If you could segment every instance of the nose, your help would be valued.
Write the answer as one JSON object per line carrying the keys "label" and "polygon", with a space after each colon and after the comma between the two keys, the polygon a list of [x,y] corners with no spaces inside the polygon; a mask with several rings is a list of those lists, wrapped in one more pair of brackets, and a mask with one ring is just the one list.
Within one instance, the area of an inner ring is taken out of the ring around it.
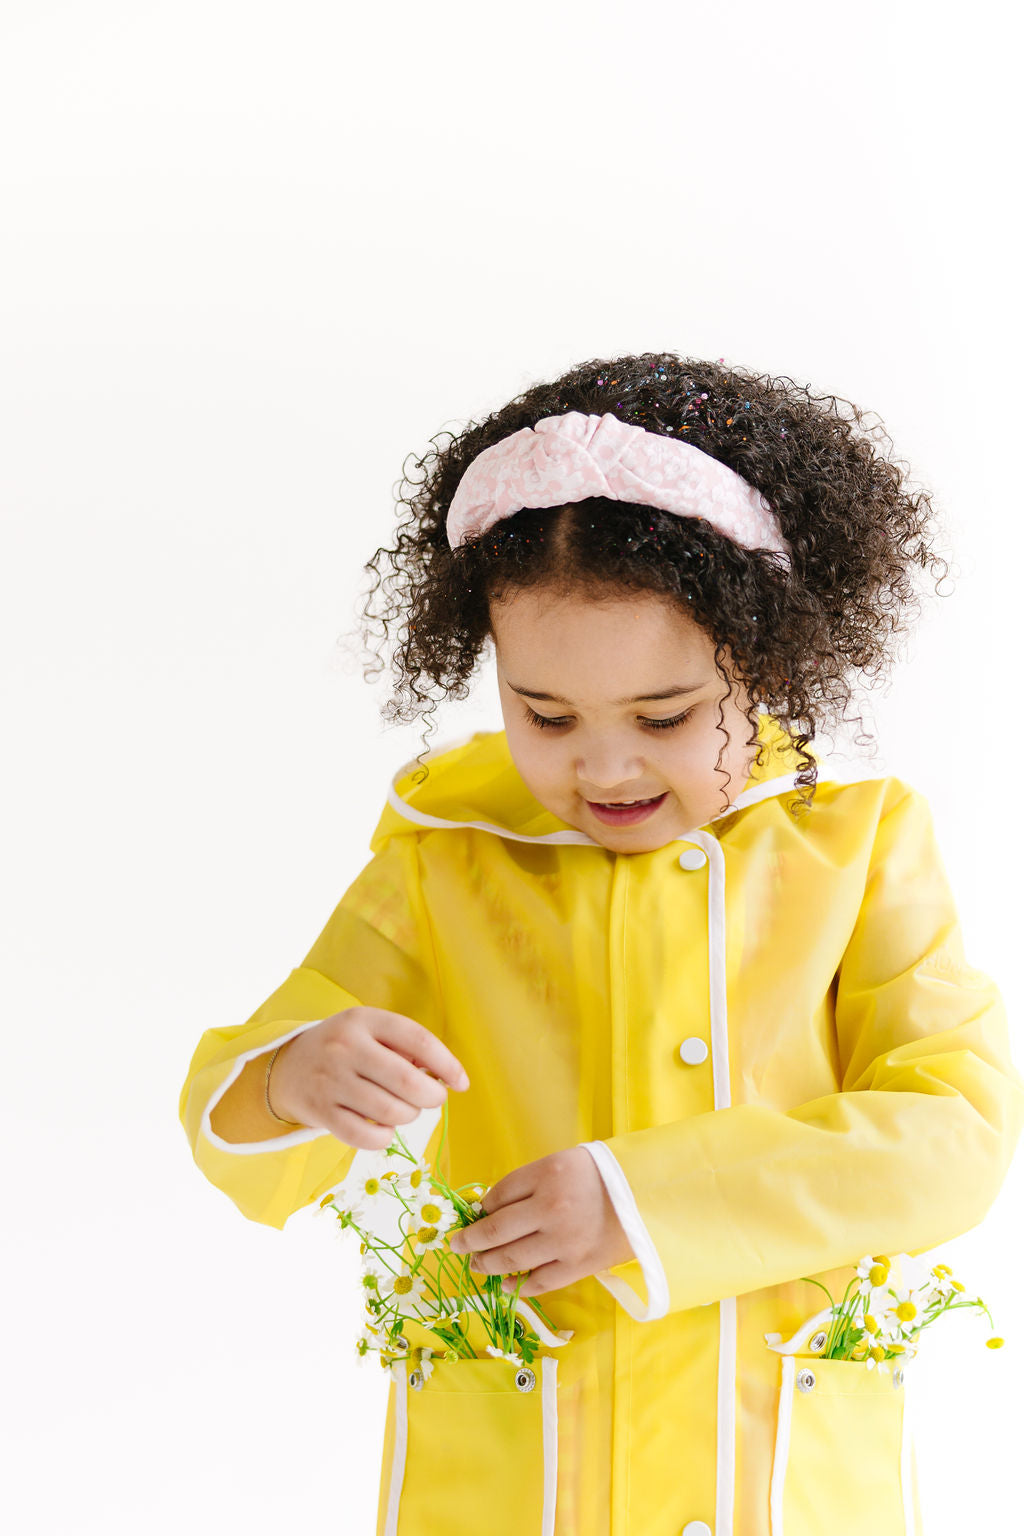
{"label": "nose", "polygon": [[643,763],[637,756],[609,745],[599,749],[595,749],[576,759],[575,769],[579,783],[592,791],[584,797],[591,799],[627,799],[633,797],[629,785],[640,782],[644,772]]}

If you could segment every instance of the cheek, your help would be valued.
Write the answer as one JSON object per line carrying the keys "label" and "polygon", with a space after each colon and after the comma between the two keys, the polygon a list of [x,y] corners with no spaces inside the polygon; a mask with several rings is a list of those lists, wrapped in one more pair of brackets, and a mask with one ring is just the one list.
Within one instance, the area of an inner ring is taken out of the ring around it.
{"label": "cheek", "polygon": [[555,777],[554,766],[557,760],[557,754],[546,748],[546,744],[536,740],[541,733],[527,724],[516,722],[505,727],[510,752],[521,776],[528,786],[539,786]]}

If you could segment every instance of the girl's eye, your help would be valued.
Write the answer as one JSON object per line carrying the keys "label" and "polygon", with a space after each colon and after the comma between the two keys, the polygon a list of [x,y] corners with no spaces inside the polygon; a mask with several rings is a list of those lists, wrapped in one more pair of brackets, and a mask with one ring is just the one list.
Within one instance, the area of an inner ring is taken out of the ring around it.
{"label": "girl's eye", "polygon": [[[652,729],[668,729],[682,725],[694,712],[695,706],[675,717],[663,720],[657,720],[641,718],[640,723]],[[541,716],[534,711],[530,707],[526,706],[527,717],[529,722],[541,728],[558,727],[571,723],[567,717],[550,718]]]}

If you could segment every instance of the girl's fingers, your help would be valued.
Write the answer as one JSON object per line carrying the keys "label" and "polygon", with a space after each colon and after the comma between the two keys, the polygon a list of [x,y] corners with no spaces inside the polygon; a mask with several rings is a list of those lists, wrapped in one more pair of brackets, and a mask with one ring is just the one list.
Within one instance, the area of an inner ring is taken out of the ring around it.
{"label": "girl's fingers", "polygon": [[[574,1283],[576,1279],[581,1278],[560,1262],[550,1262],[537,1268],[533,1268],[518,1291],[519,1298],[527,1298]],[[514,1275],[510,1281],[503,1282],[502,1288],[509,1294],[513,1294],[517,1288]]]}
{"label": "girl's fingers", "polygon": [[516,1240],[500,1244],[490,1249],[470,1254],[468,1267],[475,1272],[514,1276],[522,1271],[533,1270],[536,1266],[552,1262],[558,1257],[557,1244],[553,1236],[535,1231]]}
{"label": "girl's fingers", "polygon": [[375,1040],[368,1039],[358,1062],[358,1070],[361,1077],[413,1108],[415,1114],[421,1107],[439,1107],[447,1097],[447,1089],[441,1080],[430,1075],[426,1069],[416,1065],[398,1052]]}
{"label": "girl's fingers", "polygon": [[368,1118],[392,1127],[402,1124],[407,1124],[416,1118],[420,1112],[419,1107],[411,1104],[384,1088],[380,1084],[358,1074],[348,1096],[348,1106]]}
{"label": "girl's fingers", "polygon": [[539,1211],[529,1198],[502,1206],[499,1210],[483,1215],[448,1240],[454,1252],[467,1253],[499,1248],[538,1231]]}
{"label": "girl's fingers", "polygon": [[319,1123],[324,1124],[329,1131],[345,1144],[367,1150],[382,1151],[394,1140],[393,1126],[374,1124],[356,1112],[341,1105],[332,1105]]}

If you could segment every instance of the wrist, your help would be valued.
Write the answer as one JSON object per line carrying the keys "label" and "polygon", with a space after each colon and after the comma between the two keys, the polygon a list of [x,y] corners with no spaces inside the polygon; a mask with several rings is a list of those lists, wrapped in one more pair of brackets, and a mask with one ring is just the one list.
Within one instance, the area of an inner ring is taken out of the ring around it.
{"label": "wrist", "polygon": [[292,1042],[289,1041],[278,1047],[269,1055],[266,1068],[264,1086],[264,1101],[266,1109],[275,1122],[293,1127],[301,1126],[302,1122],[290,1118],[278,1112],[278,1108],[285,1108],[279,1105],[276,1109],[272,1097],[272,1075],[280,1053]]}

